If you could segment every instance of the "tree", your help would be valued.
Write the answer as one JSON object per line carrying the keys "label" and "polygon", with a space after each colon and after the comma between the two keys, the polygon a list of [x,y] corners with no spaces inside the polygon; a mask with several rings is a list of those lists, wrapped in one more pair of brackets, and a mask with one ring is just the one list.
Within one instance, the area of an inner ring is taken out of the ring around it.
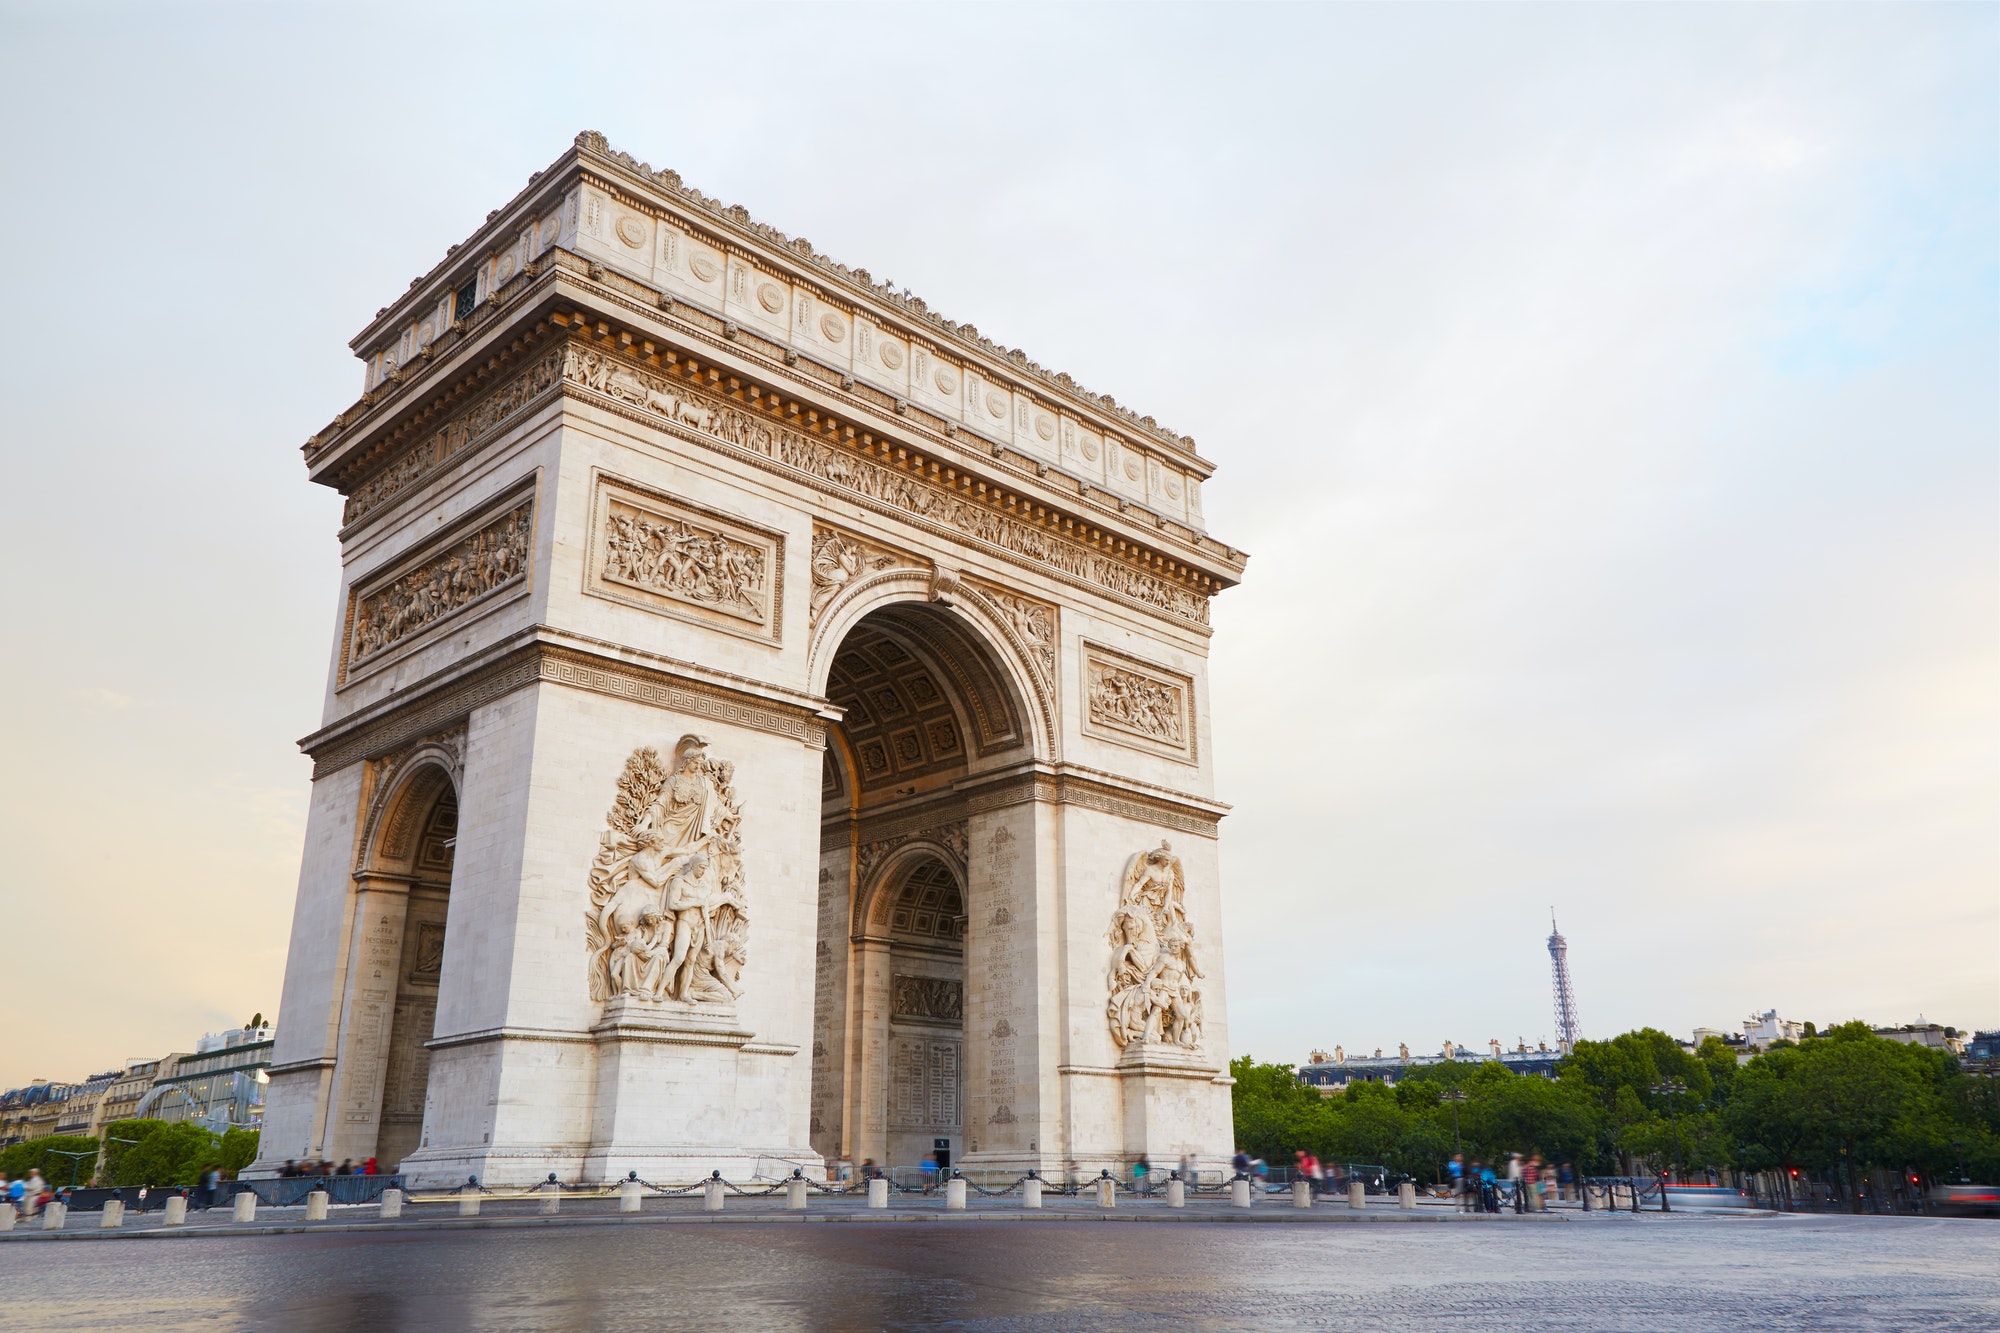
{"label": "tree", "polygon": [[[27,1175],[32,1170],[39,1170],[52,1185],[66,1185],[73,1179],[82,1182],[90,1180],[95,1167],[98,1141],[91,1137],[55,1135],[25,1141],[0,1150],[0,1169],[11,1179]],[[84,1154],[73,1158],[71,1153]]]}
{"label": "tree", "polygon": [[256,1158],[260,1140],[260,1131],[231,1126],[223,1135],[220,1142],[218,1161],[227,1178],[233,1179]]}
{"label": "tree", "polygon": [[[196,1123],[137,1120],[114,1122],[108,1127],[113,1138],[107,1143],[105,1182],[118,1186],[135,1185],[173,1186],[198,1184],[201,1171],[220,1160],[221,1145],[216,1135]],[[120,1143],[119,1138],[135,1142]]]}

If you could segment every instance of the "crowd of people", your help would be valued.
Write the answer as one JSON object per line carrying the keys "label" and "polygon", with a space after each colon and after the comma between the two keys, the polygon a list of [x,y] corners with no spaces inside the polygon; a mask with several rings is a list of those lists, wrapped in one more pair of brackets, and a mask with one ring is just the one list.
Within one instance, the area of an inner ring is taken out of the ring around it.
{"label": "crowd of people", "polygon": [[1517,1212],[1544,1211],[1552,1194],[1562,1201],[1573,1198],[1578,1179],[1572,1163],[1550,1164],[1538,1153],[1526,1155],[1511,1153],[1499,1168],[1478,1159],[1467,1160],[1462,1154],[1454,1154],[1447,1167],[1450,1190],[1461,1211],[1498,1213],[1505,1203]]}
{"label": "crowd of people", "polygon": [[344,1159],[337,1167],[328,1160],[308,1160],[302,1163],[288,1158],[278,1174],[282,1178],[295,1178],[358,1175],[377,1175],[379,1171],[377,1159],[372,1156],[357,1164],[352,1158]]}

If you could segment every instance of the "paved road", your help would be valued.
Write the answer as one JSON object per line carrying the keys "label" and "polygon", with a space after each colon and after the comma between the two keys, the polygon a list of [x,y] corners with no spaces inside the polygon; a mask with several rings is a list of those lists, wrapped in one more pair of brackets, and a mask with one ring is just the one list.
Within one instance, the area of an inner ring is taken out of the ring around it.
{"label": "paved road", "polygon": [[0,1330],[140,1330],[490,1330],[503,1332],[664,1330],[893,1330],[948,1327],[982,1333],[1180,1329],[1479,1330],[1992,1329],[2000,1325],[2000,1222],[1892,1218],[1596,1216],[1550,1226],[1112,1226],[1082,1221],[1000,1226],[593,1225],[547,1229],[296,1235],[0,1245]]}

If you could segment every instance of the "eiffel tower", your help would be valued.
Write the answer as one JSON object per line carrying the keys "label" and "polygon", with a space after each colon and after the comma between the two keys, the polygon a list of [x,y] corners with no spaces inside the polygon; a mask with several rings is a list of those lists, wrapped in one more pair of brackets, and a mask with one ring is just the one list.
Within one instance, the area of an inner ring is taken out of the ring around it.
{"label": "eiffel tower", "polygon": [[1567,942],[1556,927],[1555,915],[1552,907],[1551,914],[1552,933],[1548,940],[1548,949],[1552,959],[1555,1018],[1559,1049],[1566,1054],[1572,1050],[1575,1042],[1581,1038],[1580,1025],[1574,993],[1567,963]]}

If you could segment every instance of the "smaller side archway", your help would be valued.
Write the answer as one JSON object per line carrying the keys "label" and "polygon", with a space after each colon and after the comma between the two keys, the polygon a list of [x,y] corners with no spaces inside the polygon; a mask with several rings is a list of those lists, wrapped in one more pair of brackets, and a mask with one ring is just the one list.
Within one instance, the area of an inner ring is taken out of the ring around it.
{"label": "smaller side archway", "polygon": [[435,1014],[443,978],[444,947],[454,865],[459,812],[455,754],[448,748],[430,743],[395,759],[370,807],[354,875],[356,888],[355,933],[325,1155],[332,1160],[376,1158],[382,1171],[391,1171],[422,1144]]}

